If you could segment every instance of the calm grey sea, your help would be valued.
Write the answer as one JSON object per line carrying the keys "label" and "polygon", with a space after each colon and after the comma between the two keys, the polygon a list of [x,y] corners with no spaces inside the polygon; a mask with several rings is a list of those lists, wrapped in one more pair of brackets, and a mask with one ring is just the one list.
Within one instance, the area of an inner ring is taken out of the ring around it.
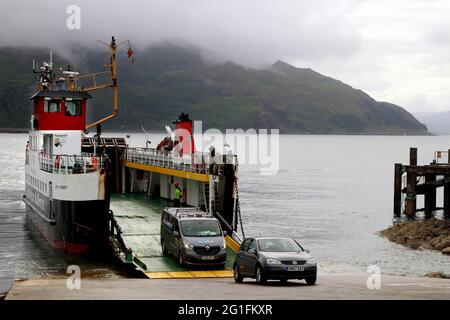
{"label": "calm grey sea", "polygon": [[[450,136],[339,136],[281,135],[280,140],[280,170],[275,176],[261,176],[259,169],[253,166],[241,166],[240,171],[239,187],[244,226],[247,235],[279,235],[296,237],[318,259],[321,272],[366,272],[368,265],[378,265],[383,273],[392,274],[423,275],[432,271],[450,272],[450,258],[432,251],[413,251],[379,237],[376,232],[392,224],[393,178],[393,166],[395,162],[408,163],[409,146],[419,147],[419,163],[431,162],[435,150],[447,150],[450,146]],[[75,257],[53,251],[25,222],[24,205],[21,200],[24,188],[24,175],[23,171],[24,153],[27,134],[0,134],[1,151],[0,161],[0,291],[6,291],[14,278],[22,278],[64,272],[68,265],[77,264],[90,273],[108,277],[119,277],[121,273],[116,266],[104,261]],[[163,134],[131,134],[131,145],[144,146],[147,139],[158,142]],[[122,133],[115,136],[126,136]]]}

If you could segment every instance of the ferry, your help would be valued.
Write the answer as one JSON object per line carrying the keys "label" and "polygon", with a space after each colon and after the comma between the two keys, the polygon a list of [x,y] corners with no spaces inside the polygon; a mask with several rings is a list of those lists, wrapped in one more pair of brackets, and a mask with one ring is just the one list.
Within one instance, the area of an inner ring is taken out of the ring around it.
{"label": "ferry", "polygon": [[[117,43],[113,36],[110,43],[103,43],[109,49],[110,55],[106,71],[83,75],[68,68],[57,73],[53,69],[52,53],[49,61],[40,66],[33,63],[33,72],[38,76],[37,91],[31,98],[33,109],[30,121],[30,130],[25,152],[25,190],[24,199],[27,216],[32,223],[54,248],[73,254],[82,254],[91,250],[109,248],[125,262],[131,262],[144,271],[149,269],[148,263],[142,262],[145,255],[139,248],[154,248],[152,255],[158,257],[161,253],[154,240],[159,235],[134,232],[142,226],[143,217],[148,217],[147,208],[136,205],[120,205],[129,195],[163,199],[169,207],[175,198],[175,185],[183,189],[182,206],[196,207],[217,218],[227,232],[227,243],[236,249],[243,236],[242,220],[240,214],[237,181],[238,161],[235,155],[196,151],[191,118],[186,114],[180,114],[174,122],[175,131],[166,126],[168,136],[154,148],[129,146],[125,137],[109,138],[102,135],[102,124],[118,115],[118,86],[116,53],[117,47],[126,42]],[[112,89],[113,109],[110,115],[91,123],[87,122],[88,103],[92,97],[90,92],[104,89]],[[145,240],[137,246],[133,241],[140,236]],[[121,217],[131,217],[134,213],[136,218],[125,222]],[[157,223],[155,219],[144,219],[147,224]],[[149,225],[147,229],[157,230],[158,225]],[[242,236],[238,235],[238,227],[242,232]],[[94,129],[94,135],[88,132]],[[219,157],[222,161],[215,161]]]}

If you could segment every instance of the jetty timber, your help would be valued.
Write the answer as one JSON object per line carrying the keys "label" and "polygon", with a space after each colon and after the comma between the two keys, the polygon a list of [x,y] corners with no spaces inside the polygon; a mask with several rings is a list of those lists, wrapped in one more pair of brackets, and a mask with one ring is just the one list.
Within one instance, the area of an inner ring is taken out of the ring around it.
{"label": "jetty timber", "polygon": [[[409,165],[404,165],[400,163],[396,163],[394,167],[394,203],[393,212],[396,217],[400,217],[402,213],[402,197],[404,194],[404,208],[403,213],[406,217],[413,218],[417,212],[424,212],[426,218],[432,217],[435,210],[442,210],[446,218],[450,217],[450,150],[446,151],[436,151],[434,154],[434,159],[429,165],[417,165],[417,148],[410,148],[410,156]],[[436,203],[437,188],[443,188],[443,207],[438,207]],[[424,195],[424,208],[417,208],[417,195]],[[406,181],[404,178],[406,174]]]}

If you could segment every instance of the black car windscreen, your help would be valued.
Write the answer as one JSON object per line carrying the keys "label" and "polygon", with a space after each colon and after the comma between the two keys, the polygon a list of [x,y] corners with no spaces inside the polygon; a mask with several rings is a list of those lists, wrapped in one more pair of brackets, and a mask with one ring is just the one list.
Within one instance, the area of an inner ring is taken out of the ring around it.
{"label": "black car windscreen", "polygon": [[259,239],[258,242],[258,246],[260,251],[267,252],[294,252],[303,251],[302,249],[294,240],[290,239]]}

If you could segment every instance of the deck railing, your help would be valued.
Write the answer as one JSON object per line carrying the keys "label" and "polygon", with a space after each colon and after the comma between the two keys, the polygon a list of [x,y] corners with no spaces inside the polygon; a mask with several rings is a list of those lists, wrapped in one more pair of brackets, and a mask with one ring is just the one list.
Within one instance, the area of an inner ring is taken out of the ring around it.
{"label": "deck railing", "polygon": [[39,154],[39,166],[41,170],[52,173],[65,174],[83,174],[97,171],[104,167],[106,160],[106,156],[96,156],[92,154],[74,155],[57,155]]}
{"label": "deck railing", "polygon": [[[211,157],[209,153],[199,152],[181,157],[177,157],[170,153],[165,153],[152,148],[130,148],[126,150],[124,158],[125,161],[172,169],[180,170],[188,172],[207,174],[224,163],[236,165],[237,163],[237,157],[234,155],[220,156],[221,161],[217,161],[217,157]],[[219,164],[219,166],[214,166],[215,164]]]}

